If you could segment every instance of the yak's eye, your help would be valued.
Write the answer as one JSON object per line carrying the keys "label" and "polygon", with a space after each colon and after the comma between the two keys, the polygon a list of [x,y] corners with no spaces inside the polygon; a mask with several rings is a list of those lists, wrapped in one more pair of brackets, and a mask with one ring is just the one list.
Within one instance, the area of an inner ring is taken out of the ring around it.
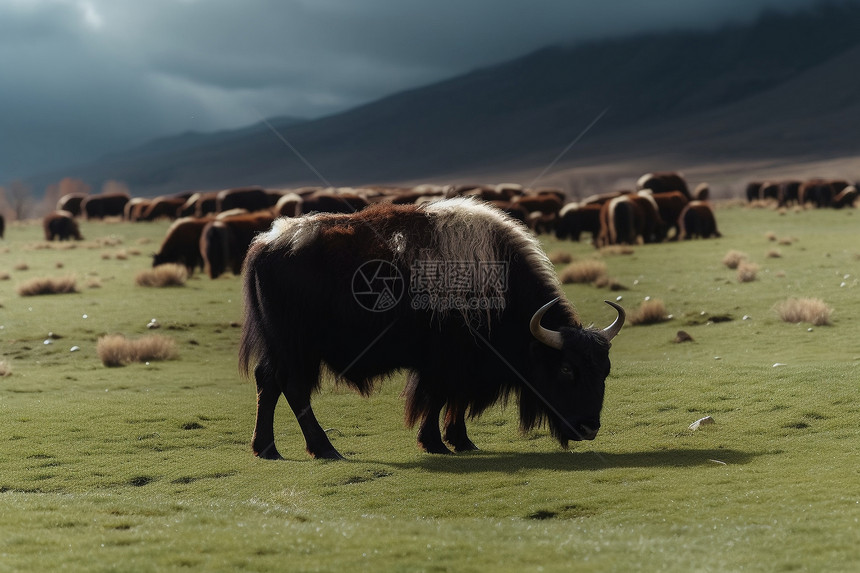
{"label": "yak's eye", "polygon": [[571,377],[573,373],[572,369],[569,365],[565,364],[562,364],[560,370],[561,374],[568,377]]}

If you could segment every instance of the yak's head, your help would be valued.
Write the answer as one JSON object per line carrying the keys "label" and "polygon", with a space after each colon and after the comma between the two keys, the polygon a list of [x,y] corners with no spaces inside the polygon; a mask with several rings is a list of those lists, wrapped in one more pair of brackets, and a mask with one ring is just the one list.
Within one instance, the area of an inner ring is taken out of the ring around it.
{"label": "yak's head", "polygon": [[600,414],[603,403],[606,379],[610,370],[609,350],[611,340],[617,335],[624,323],[625,315],[623,308],[613,302],[605,301],[619,313],[611,325],[603,330],[575,327],[563,327],[557,331],[547,329],[541,325],[542,316],[559,300],[555,299],[542,307],[532,317],[530,329],[536,341],[531,347],[533,371],[532,380],[533,388],[523,390],[520,407],[521,424],[524,429],[533,427],[546,419],[553,434],[565,448],[569,440],[594,440],[600,427]]}

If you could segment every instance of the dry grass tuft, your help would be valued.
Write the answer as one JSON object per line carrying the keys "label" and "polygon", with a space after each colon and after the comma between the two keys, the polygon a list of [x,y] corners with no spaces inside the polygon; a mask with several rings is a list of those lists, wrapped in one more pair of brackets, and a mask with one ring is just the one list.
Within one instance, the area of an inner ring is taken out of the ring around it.
{"label": "dry grass tuft", "polygon": [[8,280],[12,277],[11,276],[8,272],[0,272],[0,280]]}
{"label": "dry grass tuft", "polygon": [[731,250],[723,257],[722,262],[723,264],[730,269],[737,269],[742,262],[746,261],[748,257],[745,253],[735,250]]}
{"label": "dry grass tuft", "polygon": [[767,240],[773,242],[777,241],[777,237],[775,233],[771,231],[769,231],[765,236]]}
{"label": "dry grass tuft", "polygon": [[567,252],[563,251],[554,251],[548,255],[549,260],[553,265],[564,264],[570,264],[573,260],[573,255]]}
{"label": "dry grass tuft", "polygon": [[110,367],[124,366],[136,362],[143,362],[173,359],[177,357],[176,345],[173,339],[160,335],[147,335],[135,340],[131,340],[120,334],[104,335],[97,341],[97,354],[104,365]]}
{"label": "dry grass tuft", "polygon": [[635,310],[628,319],[632,325],[647,325],[661,323],[670,320],[664,303],[661,299],[650,299],[642,302],[638,309]]}
{"label": "dry grass tuft", "polygon": [[560,274],[560,280],[565,284],[576,283],[580,284],[585,283],[593,283],[606,276],[607,272],[607,265],[602,261],[591,259],[573,262],[563,269]]}
{"label": "dry grass tuft", "polygon": [[781,319],[786,322],[795,323],[805,322],[810,323],[816,326],[822,326],[831,324],[830,319],[833,309],[820,299],[816,298],[791,298],[778,304],[774,307]]}
{"label": "dry grass tuft", "polygon": [[759,268],[758,264],[744,261],[737,266],[737,273],[738,281],[742,283],[751,282],[755,281]]}
{"label": "dry grass tuft", "polygon": [[780,258],[783,256],[782,255],[780,251],[776,249],[772,249],[767,252],[766,255],[767,258]]}
{"label": "dry grass tuft", "polygon": [[792,238],[788,237],[783,237],[778,240],[778,244],[780,245],[787,246],[792,245],[794,241]]}
{"label": "dry grass tuft", "polygon": [[77,293],[76,280],[75,276],[68,276],[66,277],[44,277],[31,279],[21,284],[17,287],[17,291],[20,296],[29,296],[53,294]]}
{"label": "dry grass tuft", "polygon": [[29,270],[29,268],[28,264],[24,263],[18,263],[12,268],[17,271],[24,271]]}
{"label": "dry grass tuft", "polygon": [[182,265],[171,263],[167,263],[156,267],[152,269],[143,271],[137,274],[135,281],[137,285],[149,287],[160,287],[183,286],[188,278],[188,273],[186,268]]}
{"label": "dry grass tuft", "polygon": [[4,377],[11,376],[12,372],[11,365],[8,361],[0,360],[0,377]]}
{"label": "dry grass tuft", "polygon": [[634,247],[627,245],[611,245],[600,248],[599,253],[603,256],[626,255],[631,255],[635,253]]}
{"label": "dry grass tuft", "polygon": [[100,279],[97,277],[92,277],[87,280],[87,288],[93,289],[102,287],[102,283]]}

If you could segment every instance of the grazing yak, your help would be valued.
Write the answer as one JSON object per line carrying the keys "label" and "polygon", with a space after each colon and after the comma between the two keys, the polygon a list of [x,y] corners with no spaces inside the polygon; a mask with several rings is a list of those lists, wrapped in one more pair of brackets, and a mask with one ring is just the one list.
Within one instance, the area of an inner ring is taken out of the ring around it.
{"label": "grazing yak", "polygon": [[81,206],[84,200],[88,196],[86,193],[74,192],[72,193],[68,193],[60,197],[57,203],[56,210],[59,211],[66,211],[71,213],[73,217],[81,216]]}
{"label": "grazing yak", "polygon": [[43,219],[43,228],[46,241],[52,241],[56,239],[60,241],[73,239],[78,240],[82,240],[78,225],[72,213],[68,211],[57,210],[47,214]]}
{"label": "grazing yak", "polygon": [[202,256],[205,270],[208,276],[213,279],[230,270],[235,275],[240,274],[243,261],[251,243],[257,234],[268,230],[274,220],[274,216],[267,212],[238,214],[226,217],[219,216],[204,227],[199,238],[198,249]]}
{"label": "grazing yak", "polygon": [[216,196],[216,208],[218,212],[239,208],[244,209],[250,212],[270,209],[277,202],[277,197],[269,193],[261,187],[245,187],[241,188],[229,189],[218,192]]}
{"label": "grazing yak", "polygon": [[204,269],[204,262],[200,250],[200,237],[205,226],[215,218],[210,216],[201,218],[191,217],[180,218],[173,222],[166,233],[158,252],[153,255],[153,267],[163,264],[172,263],[184,265],[191,276],[196,268]]}
{"label": "grazing yak", "polygon": [[673,172],[663,172],[659,173],[649,173],[642,176],[637,182],[637,187],[639,190],[650,189],[655,193],[675,191],[680,191],[688,200],[692,198],[687,184],[684,178],[681,174]]}
{"label": "grazing yak", "polygon": [[642,232],[644,216],[641,206],[632,200],[628,194],[623,194],[603,204],[600,212],[601,229],[595,247],[602,247],[610,245],[621,244],[636,245]]}
{"label": "grazing yak", "polygon": [[353,193],[337,193],[322,191],[304,197],[300,207],[300,214],[306,214],[315,212],[324,213],[353,213],[361,210],[367,207],[369,203],[364,197]]}
{"label": "grazing yak", "polygon": [[679,217],[679,226],[680,228],[679,239],[722,237],[717,228],[716,221],[712,207],[708,202],[700,201],[691,201],[684,208]]}
{"label": "grazing yak", "polygon": [[600,234],[600,213],[603,205],[596,203],[583,204],[577,203],[568,203],[561,209],[555,228],[555,234],[557,239],[570,239],[578,242],[582,232],[590,232],[592,236],[592,241],[596,244]]}
{"label": "grazing yak", "polygon": [[185,204],[187,199],[180,197],[166,197],[160,196],[151,200],[142,212],[139,220],[148,221],[154,221],[161,218],[166,218],[171,220],[175,220],[179,217],[178,213]]}
{"label": "grazing yak", "polygon": [[90,195],[85,198],[81,205],[81,211],[85,214],[87,219],[102,219],[109,216],[116,216],[123,217],[126,204],[129,202],[130,198],[127,193],[109,193],[98,195]]}
{"label": "grazing yak", "polygon": [[[651,195],[658,207],[659,214],[663,224],[663,226],[659,233],[662,239],[678,240],[680,229],[678,221],[682,211],[689,201],[682,193],[675,191],[662,193],[652,193]],[[649,191],[639,191],[639,195],[649,193]],[[674,234],[670,235],[670,233],[674,228]]]}
{"label": "grazing yak", "polygon": [[[563,447],[571,440],[594,440],[598,431],[607,375],[610,369],[609,347],[624,323],[624,309],[610,302],[619,315],[606,330],[584,328],[572,305],[564,299],[556,274],[533,234],[491,206],[464,197],[419,205],[377,204],[355,214],[326,214],[277,219],[269,232],[257,236],[243,265],[245,317],[239,352],[239,370],[257,380],[257,413],[251,448],[262,458],[279,459],[272,426],[279,396],[283,393],[301,428],[309,455],[318,458],[342,458],[316,419],[310,397],[320,386],[320,373],[323,366],[364,395],[373,391],[375,381],[401,369],[410,372],[404,393],[407,425],[419,424],[418,445],[427,452],[445,454],[457,451],[476,449],[466,432],[465,416],[475,417],[496,402],[518,397],[520,425],[525,431],[545,423]],[[440,416],[444,408],[444,436],[440,429]]]}

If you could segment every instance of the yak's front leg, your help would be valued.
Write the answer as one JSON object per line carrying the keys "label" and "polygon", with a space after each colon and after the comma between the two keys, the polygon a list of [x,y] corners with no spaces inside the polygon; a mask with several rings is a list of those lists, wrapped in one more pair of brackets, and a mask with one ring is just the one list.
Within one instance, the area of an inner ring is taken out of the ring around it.
{"label": "yak's front leg", "polygon": [[283,459],[275,446],[273,430],[275,409],[281,392],[267,361],[261,361],[255,369],[255,378],[257,389],[257,405],[255,426],[252,441],[252,450],[256,456],[266,459]]}
{"label": "yak's front leg", "polygon": [[465,422],[465,407],[456,405],[449,404],[446,413],[444,424],[445,428],[444,439],[453,447],[455,452],[471,451],[478,450],[477,446],[470,440],[467,434]]}
{"label": "yak's front leg", "polygon": [[[345,459],[333,446],[325,432],[319,424],[311,407],[310,400],[310,384],[287,384],[283,391],[291,408],[295,415],[305,439],[307,452],[314,458],[323,459]],[[295,386],[300,386],[299,390]]]}
{"label": "yak's front leg", "polygon": [[420,448],[429,453],[442,454],[451,454],[451,452],[443,442],[439,425],[439,417],[444,404],[444,400],[437,398],[433,398],[429,408],[426,410],[424,418],[419,428],[417,441]]}

